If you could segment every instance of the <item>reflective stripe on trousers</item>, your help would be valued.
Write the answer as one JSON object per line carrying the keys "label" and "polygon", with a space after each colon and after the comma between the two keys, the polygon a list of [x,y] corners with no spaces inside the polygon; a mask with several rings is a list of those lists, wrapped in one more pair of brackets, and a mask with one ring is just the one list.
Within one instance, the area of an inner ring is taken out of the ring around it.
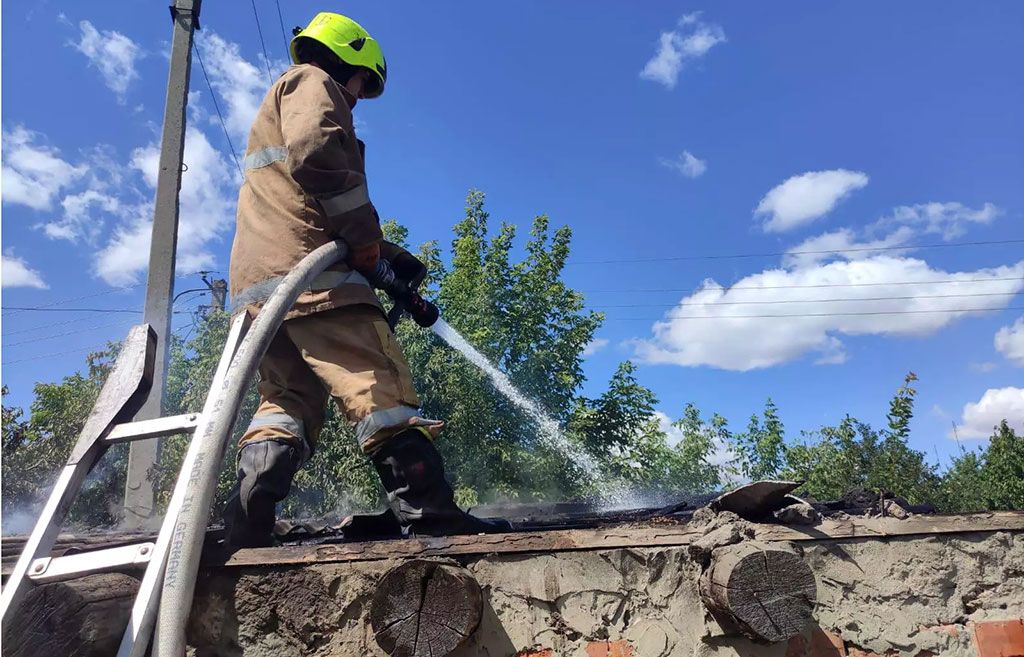
{"label": "reflective stripe on trousers", "polygon": [[[247,287],[232,299],[232,310],[237,311],[251,304],[261,303],[266,301],[283,279],[285,276],[277,276]],[[313,279],[308,289],[314,291],[329,290],[344,284],[356,284],[371,287],[367,279],[357,271],[349,271],[345,272],[328,270],[323,272]]]}
{"label": "reflective stripe on trousers", "polygon": [[303,420],[286,413],[279,413],[261,415],[254,415],[247,428],[246,433],[266,427],[271,427],[280,429],[298,438],[301,444],[302,451],[301,462],[307,461],[312,451],[306,434]]}
{"label": "reflective stripe on trousers", "polygon": [[410,420],[419,417],[419,409],[409,406],[399,406],[375,411],[361,420],[356,426],[355,430],[356,438],[360,447],[364,447],[375,434],[382,430],[408,424]]}

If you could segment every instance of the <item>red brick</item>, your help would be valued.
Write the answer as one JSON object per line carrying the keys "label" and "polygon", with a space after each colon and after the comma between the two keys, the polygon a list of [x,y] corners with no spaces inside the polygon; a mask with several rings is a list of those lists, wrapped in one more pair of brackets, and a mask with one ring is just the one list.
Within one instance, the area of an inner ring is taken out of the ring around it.
{"label": "red brick", "polygon": [[809,640],[801,635],[793,637],[788,641],[785,657],[846,657],[847,654],[842,639],[837,635],[818,628],[814,628],[811,633]]}
{"label": "red brick", "polygon": [[958,637],[961,627],[962,626],[955,624],[943,624],[945,625],[925,626],[921,626],[919,629],[924,632],[930,632],[938,634],[946,634],[953,637]]}
{"label": "red brick", "polygon": [[823,630],[819,628],[815,628],[812,632],[810,639],[810,643],[808,657],[845,657],[847,653],[842,638],[836,634]]}
{"label": "red brick", "polygon": [[974,625],[973,629],[974,641],[979,657],[1024,657],[1024,620],[1017,619],[1013,620],[980,622]]}
{"label": "red brick", "polygon": [[789,639],[786,652],[784,657],[806,657],[807,653],[807,641],[802,635],[798,635]]}
{"label": "red brick", "polygon": [[599,641],[589,643],[586,649],[588,657],[633,657],[633,649],[630,643],[626,640],[619,640],[617,641]]}
{"label": "red brick", "polygon": [[525,649],[518,652],[512,657],[554,657],[554,653],[552,649],[548,648],[542,648],[537,650],[529,649]]}

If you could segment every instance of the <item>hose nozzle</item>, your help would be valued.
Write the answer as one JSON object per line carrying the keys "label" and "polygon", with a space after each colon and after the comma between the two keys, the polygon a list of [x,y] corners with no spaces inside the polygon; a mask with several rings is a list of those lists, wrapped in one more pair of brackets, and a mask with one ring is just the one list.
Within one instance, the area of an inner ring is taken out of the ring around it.
{"label": "hose nozzle", "polygon": [[439,318],[439,310],[436,305],[425,299],[418,293],[417,289],[422,280],[408,281],[398,278],[389,263],[381,258],[371,278],[371,285],[385,292],[393,301],[394,305],[388,315],[388,321],[393,331],[403,313],[407,313],[420,327],[427,328],[436,323]]}

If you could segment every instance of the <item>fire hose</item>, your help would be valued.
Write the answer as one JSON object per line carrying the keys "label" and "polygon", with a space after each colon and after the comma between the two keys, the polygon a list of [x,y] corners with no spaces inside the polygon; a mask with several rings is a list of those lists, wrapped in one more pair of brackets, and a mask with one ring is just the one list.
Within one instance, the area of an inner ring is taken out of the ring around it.
{"label": "fire hose", "polygon": [[[185,629],[191,608],[206,529],[217,484],[218,475],[242,400],[262,358],[290,308],[318,274],[346,257],[348,250],[344,242],[338,240],[319,247],[304,258],[275,288],[257,315],[234,355],[220,390],[210,391],[215,397],[212,414],[202,434],[193,435],[193,441],[197,441],[198,454],[188,478],[190,484],[171,537],[160,600],[156,634],[153,644],[153,657],[179,657],[185,654]],[[387,318],[393,329],[403,314],[409,314],[419,326],[427,327],[436,322],[439,315],[437,307],[422,298],[417,290],[423,275],[412,281],[405,281],[396,276],[386,260],[380,260],[377,270],[367,277],[372,285],[384,291],[395,303]]]}

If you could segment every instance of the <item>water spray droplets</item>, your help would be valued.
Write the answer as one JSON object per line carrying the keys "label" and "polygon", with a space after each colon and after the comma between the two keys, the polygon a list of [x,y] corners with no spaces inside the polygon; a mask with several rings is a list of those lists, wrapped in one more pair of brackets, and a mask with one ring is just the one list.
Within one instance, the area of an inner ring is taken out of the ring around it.
{"label": "water spray droplets", "polygon": [[435,333],[453,348],[461,353],[488,376],[495,388],[538,424],[541,441],[557,451],[586,472],[588,477],[595,478],[601,474],[595,460],[578,446],[573,444],[567,439],[556,420],[550,417],[536,401],[526,396],[516,388],[507,375],[501,371],[463,337],[441,318],[432,327]]}

